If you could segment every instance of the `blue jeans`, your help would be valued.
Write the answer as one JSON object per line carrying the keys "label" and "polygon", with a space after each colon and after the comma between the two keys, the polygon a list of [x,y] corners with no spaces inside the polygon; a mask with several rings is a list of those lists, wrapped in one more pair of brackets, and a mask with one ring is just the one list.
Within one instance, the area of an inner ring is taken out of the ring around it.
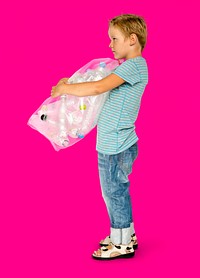
{"label": "blue jeans", "polygon": [[112,228],[118,229],[129,228],[131,223],[133,222],[132,215],[132,208],[131,199],[130,195],[129,190],[130,183],[128,177],[132,171],[132,167],[133,163],[137,157],[138,153],[138,144],[136,143],[128,149],[118,154],[113,155],[109,155],[98,153],[98,164],[100,181],[101,185],[102,193],[108,212]]}

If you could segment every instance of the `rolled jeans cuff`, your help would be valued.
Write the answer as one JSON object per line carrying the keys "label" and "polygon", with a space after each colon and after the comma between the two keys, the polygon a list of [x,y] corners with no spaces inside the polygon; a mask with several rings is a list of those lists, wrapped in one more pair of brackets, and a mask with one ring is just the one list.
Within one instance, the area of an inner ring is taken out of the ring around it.
{"label": "rolled jeans cuff", "polygon": [[130,243],[131,241],[131,237],[132,231],[131,227],[127,228],[119,229],[111,228],[110,238],[111,236],[111,241],[112,243],[117,245],[120,244],[124,244],[126,245]]}

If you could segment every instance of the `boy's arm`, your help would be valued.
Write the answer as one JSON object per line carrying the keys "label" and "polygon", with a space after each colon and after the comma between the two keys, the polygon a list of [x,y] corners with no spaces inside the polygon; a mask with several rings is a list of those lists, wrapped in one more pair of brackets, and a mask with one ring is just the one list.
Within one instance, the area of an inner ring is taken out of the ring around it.
{"label": "boy's arm", "polygon": [[125,82],[122,78],[113,73],[111,73],[111,74],[104,78],[98,81],[88,82],[79,83],[73,84],[61,84],[54,87],[52,87],[51,96],[55,97],[66,94],[71,95],[79,96],[80,97],[89,96],[93,96],[101,94],[119,86]]}

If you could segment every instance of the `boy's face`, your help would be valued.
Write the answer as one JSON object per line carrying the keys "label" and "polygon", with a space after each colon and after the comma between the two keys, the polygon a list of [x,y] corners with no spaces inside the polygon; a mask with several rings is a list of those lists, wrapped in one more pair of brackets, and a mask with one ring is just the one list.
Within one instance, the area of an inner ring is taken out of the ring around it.
{"label": "boy's face", "polygon": [[131,58],[131,53],[132,55],[131,48],[131,43],[130,38],[125,38],[124,34],[122,33],[120,29],[113,26],[110,26],[108,31],[108,35],[109,35],[111,41],[109,45],[114,55],[115,59],[127,59]]}

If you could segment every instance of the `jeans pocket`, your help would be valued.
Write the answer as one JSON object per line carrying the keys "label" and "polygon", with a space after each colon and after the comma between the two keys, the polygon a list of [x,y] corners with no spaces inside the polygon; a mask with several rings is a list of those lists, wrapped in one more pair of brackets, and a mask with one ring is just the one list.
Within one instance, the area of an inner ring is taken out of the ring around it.
{"label": "jeans pocket", "polygon": [[137,143],[126,150],[120,154],[119,153],[118,168],[118,174],[117,172],[118,181],[122,183],[125,183],[129,181],[128,176],[131,174],[132,170],[133,163],[137,157],[138,155],[138,148]]}
{"label": "jeans pocket", "polygon": [[130,153],[131,151],[132,157],[132,161],[134,162],[138,156],[138,145],[136,142],[134,145],[129,148]]}

